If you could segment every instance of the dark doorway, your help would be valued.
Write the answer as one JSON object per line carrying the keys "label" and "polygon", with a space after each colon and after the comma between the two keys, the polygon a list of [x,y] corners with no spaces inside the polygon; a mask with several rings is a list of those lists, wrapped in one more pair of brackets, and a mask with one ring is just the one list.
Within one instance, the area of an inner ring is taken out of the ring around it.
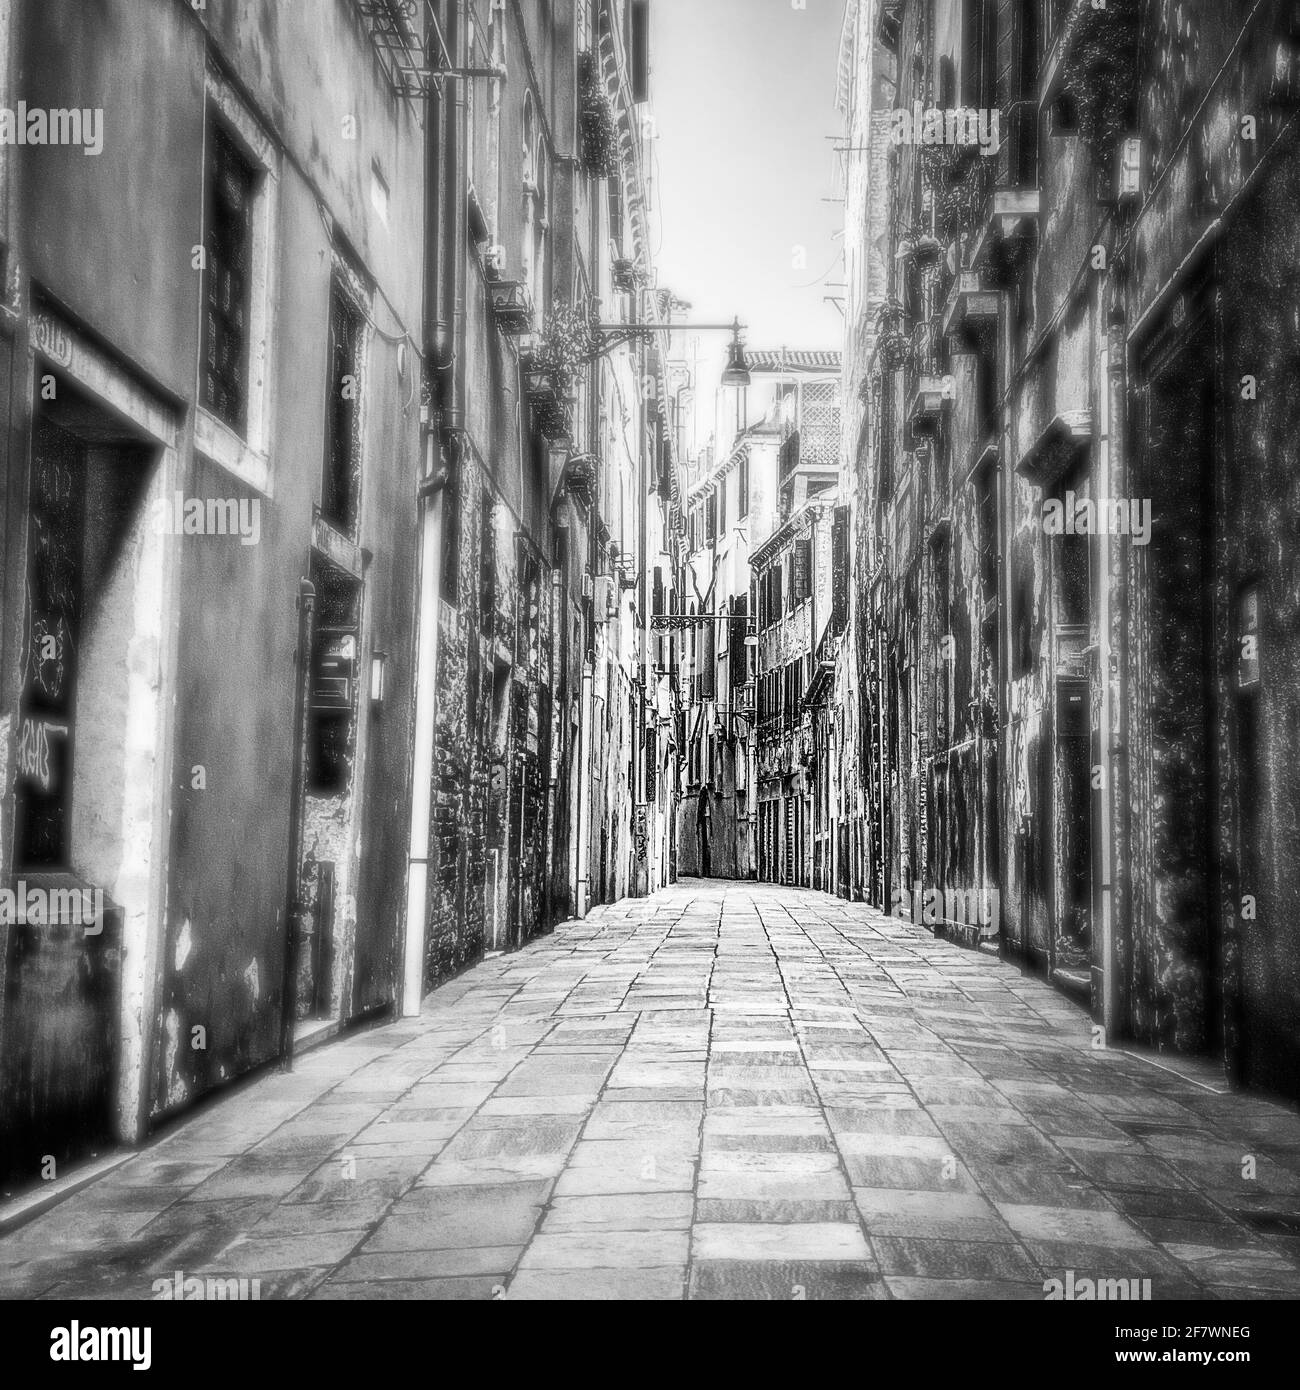
{"label": "dark doorway", "polygon": [[133,770],[126,756],[130,710],[129,652],[142,607],[138,555],[149,545],[146,499],[157,453],[122,422],[60,379],[55,397],[37,401],[32,424],[14,776],[12,785],[13,875],[2,887],[14,897],[0,931],[0,948],[6,952],[4,1034],[0,1042],[0,1177],[31,1181],[54,1175],[43,1166],[50,1158],[58,1165],[94,1150],[114,1134],[118,1083],[123,911],[106,893],[131,851],[124,805]]}
{"label": "dark doorway", "polygon": [[296,1013],[298,1021],[332,1018],[349,1012],[350,1001],[343,999],[335,965],[345,924],[340,921],[338,908],[352,879],[351,866],[355,801],[359,694],[362,585],[353,575],[315,556],[310,575],[316,591],[316,611],[312,645],[304,769],[305,787],[302,867],[303,933],[297,956]]}
{"label": "dark doorway", "polygon": [[710,837],[712,816],[710,795],[707,785],[702,785],[697,802],[697,826],[700,856],[700,873],[702,878],[710,878],[712,874]]}
{"label": "dark doorway", "polygon": [[1135,885],[1135,1006],[1141,1031],[1160,1043],[1188,1050],[1218,1049],[1222,1042],[1217,927],[1214,918],[1216,879],[1211,813],[1216,794],[1213,742],[1216,662],[1213,638],[1214,552],[1212,485],[1216,426],[1212,292],[1185,295],[1170,326],[1145,357],[1142,435],[1148,442],[1141,459],[1138,492],[1151,500],[1151,544],[1135,548],[1137,588],[1145,611],[1140,631],[1145,666],[1142,755],[1150,781],[1149,817],[1150,865],[1145,884]]}

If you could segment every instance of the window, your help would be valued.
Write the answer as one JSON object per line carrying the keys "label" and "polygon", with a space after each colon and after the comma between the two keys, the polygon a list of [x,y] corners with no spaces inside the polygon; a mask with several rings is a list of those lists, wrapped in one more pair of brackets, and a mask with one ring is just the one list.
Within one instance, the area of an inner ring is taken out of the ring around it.
{"label": "window", "polygon": [[609,234],[616,257],[622,257],[624,240],[624,217],[623,192],[621,178],[617,175],[607,180],[609,229]]}
{"label": "window", "polygon": [[251,489],[269,497],[272,485],[269,445],[271,391],[273,384],[270,344],[272,268],[276,257],[279,155],[277,146],[237,94],[213,68],[206,75],[207,119],[203,155],[203,229],[194,422],[195,444],[198,453]]}
{"label": "window", "polygon": [[[1083,626],[1088,623],[1090,611],[1090,537],[1076,533],[1052,537],[1056,558],[1057,601],[1056,610],[1057,621],[1064,626]],[[1087,500],[1090,489],[1086,465],[1074,473],[1068,484],[1068,490],[1078,498]]]}
{"label": "window", "polygon": [[331,288],[329,330],[329,367],[325,438],[325,463],[321,507],[322,518],[351,539],[356,539],[360,497],[360,455],[359,400],[364,319],[337,276]]}
{"label": "window", "polygon": [[716,651],[717,625],[712,619],[712,615],[708,615],[708,620],[703,624],[702,639],[703,655],[699,672],[700,692],[700,700],[713,700],[716,696],[716,680],[717,658]]}
{"label": "window", "polygon": [[742,520],[748,515],[750,508],[749,473],[749,460],[747,452],[742,452],[739,464],[738,474],[739,478],[737,519]]}
{"label": "window", "polygon": [[253,245],[253,205],[256,175],[229,133],[216,121],[209,129],[206,177],[206,258],[203,281],[203,405],[223,422],[241,434],[247,430],[248,405],[249,331]]}
{"label": "window", "polygon": [[649,100],[650,60],[650,31],[649,0],[631,0],[628,16],[628,44],[632,99],[635,104]]}
{"label": "window", "polygon": [[997,38],[996,33],[996,6],[993,0],[963,0],[961,77],[962,99],[964,105],[978,109],[992,106],[996,67]]}
{"label": "window", "polygon": [[941,747],[947,744],[949,736],[949,697],[955,660],[951,630],[949,572],[949,544],[945,541],[932,547],[932,605],[934,628],[933,636],[938,653],[937,674],[931,734],[936,744]]}
{"label": "window", "polygon": [[1037,179],[1039,48],[1039,0],[1017,0],[1008,17],[1010,28],[1004,42],[1011,62],[1005,63],[999,84],[998,102],[1004,111],[1007,125],[997,159],[998,180],[1001,184],[1015,186],[1035,186]]}
{"label": "window", "polygon": [[793,606],[797,607],[811,597],[812,544],[811,539],[803,539],[796,542],[791,560],[792,570],[792,598]]}
{"label": "window", "polygon": [[733,615],[728,627],[729,684],[733,691],[745,684],[748,677],[746,637],[748,626],[747,609],[749,604],[744,596],[732,600],[731,609]]}

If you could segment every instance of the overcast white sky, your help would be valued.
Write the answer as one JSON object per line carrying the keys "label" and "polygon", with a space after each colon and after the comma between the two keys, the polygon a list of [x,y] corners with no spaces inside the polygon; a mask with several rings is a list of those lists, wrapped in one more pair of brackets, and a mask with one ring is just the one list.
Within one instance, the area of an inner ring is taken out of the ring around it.
{"label": "overcast white sky", "polygon": [[[843,324],[837,309],[823,300],[844,277],[841,250],[842,207],[835,195],[832,137],[840,138],[840,119],[835,107],[838,46],[845,0],[654,0],[652,7],[653,108],[659,137],[651,165],[655,178],[653,219],[660,283],[692,303],[689,319],[729,321],[738,314],[749,327],[748,342],[753,347],[841,348]],[[804,247],[806,265],[796,268],[795,247]],[[726,339],[717,338],[719,360],[725,353]]]}

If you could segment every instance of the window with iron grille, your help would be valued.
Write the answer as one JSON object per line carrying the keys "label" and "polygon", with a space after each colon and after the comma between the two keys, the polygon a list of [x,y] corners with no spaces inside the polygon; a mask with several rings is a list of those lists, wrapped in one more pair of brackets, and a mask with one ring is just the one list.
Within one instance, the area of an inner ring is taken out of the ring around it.
{"label": "window with iron grille", "polygon": [[322,518],[350,538],[355,538],[359,511],[360,477],[359,397],[361,373],[360,353],[363,325],[363,316],[336,279],[331,289],[329,333],[329,375],[326,421],[326,447],[321,509]]}
{"label": "window with iron grille", "polygon": [[811,595],[812,544],[809,538],[796,541],[791,559],[792,567],[792,591],[793,605],[797,607],[808,599]]}
{"label": "window with iron grille", "polygon": [[616,257],[622,257],[624,241],[624,223],[625,217],[621,177],[617,175],[607,180],[607,197],[610,237]]}
{"label": "window with iron grille", "polygon": [[801,395],[799,462],[803,465],[822,467],[836,467],[839,462],[841,427],[840,385],[836,382],[813,382],[804,386]]}
{"label": "window with iron grille", "polygon": [[240,433],[247,429],[249,338],[254,201],[257,175],[228,132],[217,122],[210,124],[207,146],[205,267],[203,281],[204,326],[203,337],[203,404],[211,413]]}

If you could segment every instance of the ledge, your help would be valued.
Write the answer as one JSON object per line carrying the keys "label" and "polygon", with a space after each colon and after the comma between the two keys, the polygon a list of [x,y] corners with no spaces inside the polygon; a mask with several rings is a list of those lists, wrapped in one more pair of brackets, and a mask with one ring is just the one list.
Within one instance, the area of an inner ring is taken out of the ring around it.
{"label": "ledge", "polygon": [[196,449],[199,453],[243,484],[268,499],[272,496],[269,455],[250,446],[220,419],[200,406],[195,412],[194,436]]}

